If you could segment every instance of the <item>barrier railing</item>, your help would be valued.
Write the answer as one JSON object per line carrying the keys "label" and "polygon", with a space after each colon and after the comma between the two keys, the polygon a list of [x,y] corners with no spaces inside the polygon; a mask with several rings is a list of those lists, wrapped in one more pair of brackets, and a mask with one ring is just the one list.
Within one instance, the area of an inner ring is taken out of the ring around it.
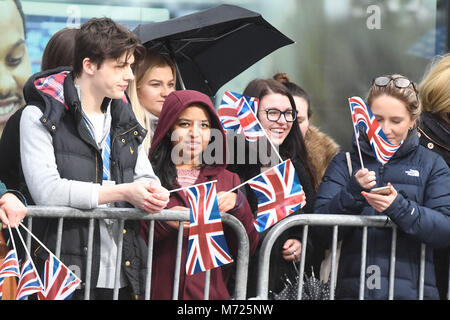
{"label": "barrier railing", "polygon": [[[58,218],[58,223],[55,255],[59,257],[61,250],[61,242],[63,230],[64,218],[70,218],[89,219],[86,275],[84,293],[84,299],[89,300],[90,296],[92,259],[94,231],[94,221],[97,219],[117,219],[119,222],[119,230],[123,230],[124,226],[125,220],[149,220],[149,230],[147,260],[147,269],[144,299],[150,299],[152,263],[153,245],[154,225],[155,221],[189,221],[189,212],[185,211],[171,210],[164,210],[160,213],[154,214],[149,214],[138,209],[128,208],[101,208],[90,210],[82,210],[66,207],[60,207],[28,206],[28,221],[27,228],[32,231],[33,217]],[[246,292],[249,257],[249,240],[246,232],[241,222],[231,214],[221,213],[222,222],[232,228],[233,231],[238,240],[238,246],[237,255],[234,260],[236,264],[235,272],[235,288],[234,297],[241,300],[246,298]],[[179,273],[181,266],[181,252],[184,228],[183,223],[179,223],[175,270],[174,276],[173,299],[178,299]],[[117,244],[117,252],[115,282],[113,293],[113,299],[118,300],[122,254],[123,234],[124,233],[120,232]],[[209,295],[209,271],[206,271],[205,282],[204,299],[208,299]],[[29,250],[31,247],[31,235],[27,235],[27,244]]]}
{"label": "barrier railing", "polygon": [[[327,214],[302,214],[288,217],[277,223],[266,235],[261,246],[259,261],[257,292],[257,299],[268,299],[270,258],[270,255],[273,245],[279,236],[286,230],[292,227],[303,225],[302,251],[300,260],[298,294],[296,298],[301,299],[303,294],[303,288],[304,270],[306,251],[308,236],[308,226],[328,226],[333,227],[333,232],[331,250],[331,265],[330,284],[336,283],[336,255],[338,240],[338,227],[342,226],[357,227],[363,228],[362,239],[359,296],[360,300],[364,300],[366,267],[367,231],[369,227],[388,228],[392,228],[392,233],[389,275],[389,287],[388,300],[394,300],[394,288],[396,256],[397,226],[386,216],[366,216]],[[425,264],[426,244],[421,244],[419,284],[419,300],[423,300],[424,294]],[[330,300],[334,300],[335,294],[335,289],[334,285],[330,285]],[[450,288],[447,298],[450,296]]]}
{"label": "barrier railing", "polygon": [[[288,217],[277,223],[266,235],[260,249],[258,274],[257,299],[268,299],[268,290],[270,259],[270,253],[277,238],[286,230],[292,227],[303,225],[302,246],[299,273],[298,299],[302,299],[303,279],[309,226],[329,226],[333,228],[333,232],[331,248],[331,262],[330,283],[336,283],[336,257],[339,227],[358,227],[363,228],[362,236],[359,299],[364,300],[366,263],[367,231],[369,227],[386,228],[392,228],[388,300],[394,300],[394,290],[396,255],[397,226],[385,216],[366,216],[323,214],[303,214]],[[86,272],[84,298],[89,301],[90,296],[92,259],[94,231],[94,220],[99,219],[117,219],[122,230],[126,220],[149,220],[149,230],[147,260],[147,270],[144,299],[150,299],[153,250],[154,221],[189,221],[189,213],[185,211],[167,210],[157,214],[148,214],[138,209],[126,208],[100,208],[92,210],[81,210],[65,207],[52,207],[28,206],[28,229],[32,230],[32,223],[33,217],[58,218],[57,238],[55,255],[59,257],[61,250],[61,242],[63,230],[64,218],[70,218],[89,219],[89,224]],[[221,215],[223,223],[231,227],[238,240],[238,250],[235,259],[236,266],[234,298],[241,300],[246,299],[247,282],[249,258],[249,240],[244,228],[240,221],[231,215],[225,213]],[[173,299],[178,299],[179,273],[181,266],[181,253],[184,225],[180,222],[178,230],[178,238],[173,289]],[[117,244],[117,256],[115,282],[113,293],[113,299],[118,299],[122,253],[123,234],[119,232],[119,238]],[[419,300],[424,298],[425,262],[426,245],[422,244],[421,248],[419,282]],[[204,300],[209,298],[209,274],[207,270],[205,278]],[[334,286],[330,286],[330,299],[335,299]],[[31,248],[31,236],[28,234],[26,243],[29,249]],[[450,290],[446,298],[450,296]]]}

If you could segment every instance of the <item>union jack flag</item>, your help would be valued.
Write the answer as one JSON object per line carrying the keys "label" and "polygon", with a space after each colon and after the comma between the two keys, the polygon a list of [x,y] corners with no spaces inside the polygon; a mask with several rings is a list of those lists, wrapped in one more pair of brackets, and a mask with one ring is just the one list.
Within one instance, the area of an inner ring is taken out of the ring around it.
{"label": "union jack flag", "polygon": [[218,110],[219,118],[225,131],[225,132],[232,131],[239,133],[243,132],[248,141],[255,141],[265,134],[259,123],[256,116],[259,103],[259,98],[245,96],[235,92],[226,91]]}
{"label": "union jack flag", "polygon": [[5,257],[1,267],[0,270],[0,279],[7,277],[13,277],[11,276],[20,277],[19,263],[18,262],[17,255],[14,249],[9,251]]}
{"label": "union jack flag", "polygon": [[223,128],[226,133],[229,131],[240,133],[241,131],[241,126],[239,120],[237,116],[237,112],[236,107],[239,101],[242,96],[241,94],[228,91],[226,91],[223,97],[220,105],[217,111]]}
{"label": "union jack flag", "polygon": [[28,258],[22,266],[20,277],[17,289],[16,296],[16,300],[24,300],[28,296],[35,293],[42,291],[42,286],[39,277],[35,271],[31,262]]}
{"label": "union jack flag", "polygon": [[66,300],[70,299],[73,293],[80,283],[82,281],[77,277],[57,258],[51,253],[46,261],[43,276],[44,285],[44,289],[38,295],[39,300]]}
{"label": "union jack flag", "polygon": [[306,198],[295,169],[289,159],[251,179],[248,183],[257,197],[258,203],[258,207],[257,216],[254,225],[258,232],[262,232],[292,213],[301,208],[306,204]]}
{"label": "union jack flag", "polygon": [[389,142],[381,127],[370,109],[361,97],[353,97],[348,99],[351,111],[352,119],[354,126],[355,126],[356,138],[359,139],[359,131],[358,127],[361,125],[363,126],[367,135],[371,146],[378,161],[383,164],[387,163],[402,144],[395,145]]}
{"label": "union jack flag", "polygon": [[233,261],[228,252],[228,248],[225,239],[217,201],[216,186],[216,181],[206,183],[190,187],[186,190],[190,206],[190,217],[189,236],[186,267],[186,273],[189,275],[215,268]]}
{"label": "union jack flag", "polygon": [[257,98],[243,96],[240,100],[237,107],[237,115],[239,119],[241,126],[245,136],[248,141],[255,141],[264,136],[264,132],[259,123],[256,116],[256,112],[259,101]]}

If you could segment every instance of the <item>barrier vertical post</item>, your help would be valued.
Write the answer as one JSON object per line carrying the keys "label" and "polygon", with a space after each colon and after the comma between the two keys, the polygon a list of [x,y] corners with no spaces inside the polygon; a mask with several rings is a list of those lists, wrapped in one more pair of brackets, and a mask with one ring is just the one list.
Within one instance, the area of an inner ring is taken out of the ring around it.
{"label": "barrier vertical post", "polygon": [[366,260],[367,240],[367,232],[368,230],[366,226],[363,229],[361,255],[361,259],[360,280],[359,300],[364,300],[365,283],[366,267]]}
{"label": "barrier vertical post", "polygon": [[146,279],[145,294],[144,298],[145,300],[149,300],[150,298],[151,288],[152,266],[153,252],[154,236],[154,232],[155,220],[150,220],[149,223],[148,247],[147,258],[147,268]]}
{"label": "barrier vertical post", "polygon": [[124,225],[124,220],[120,218],[119,223],[119,235],[117,247],[116,261],[115,272],[115,277],[113,295],[113,300],[118,300],[119,293],[120,277],[121,267],[122,257],[123,239],[124,233],[123,235]]}
{"label": "barrier vertical post", "polygon": [[396,247],[397,233],[397,229],[395,225],[392,228],[391,252],[390,262],[389,283],[389,295],[388,299],[393,301],[394,295],[394,287],[395,277],[396,257]]}
{"label": "barrier vertical post", "polygon": [[84,299],[88,301],[90,297],[91,277],[92,263],[93,247],[94,225],[94,219],[90,217],[89,221],[88,236],[87,261],[86,268],[85,286]]}

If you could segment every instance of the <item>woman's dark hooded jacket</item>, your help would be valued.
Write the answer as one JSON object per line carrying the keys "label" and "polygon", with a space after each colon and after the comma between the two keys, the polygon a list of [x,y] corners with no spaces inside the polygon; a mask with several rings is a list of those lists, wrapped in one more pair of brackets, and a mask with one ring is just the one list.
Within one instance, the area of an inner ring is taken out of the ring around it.
{"label": "woman's dark hooded jacket", "polygon": [[[442,247],[450,245],[450,171],[442,157],[420,146],[417,133],[414,129],[387,164],[382,165],[376,159],[367,139],[360,138],[360,144],[364,165],[367,169],[376,172],[377,186],[382,186],[390,182],[398,192],[398,196],[382,214],[388,216],[397,226],[394,299],[419,299],[419,286],[421,243],[426,243],[424,295],[424,299],[438,299],[433,262],[433,247]],[[318,191],[315,204],[315,212],[330,214],[345,214],[375,216],[380,215],[367,202],[361,194],[362,189],[353,175],[361,168],[355,140],[351,153],[353,176],[349,176],[344,152],[338,154],[329,165]],[[366,280],[364,298],[369,299],[388,299],[391,243],[392,233],[391,228],[368,228],[367,241]],[[336,297],[344,299],[358,299],[361,254],[362,228],[340,228],[343,241],[338,272]]]}

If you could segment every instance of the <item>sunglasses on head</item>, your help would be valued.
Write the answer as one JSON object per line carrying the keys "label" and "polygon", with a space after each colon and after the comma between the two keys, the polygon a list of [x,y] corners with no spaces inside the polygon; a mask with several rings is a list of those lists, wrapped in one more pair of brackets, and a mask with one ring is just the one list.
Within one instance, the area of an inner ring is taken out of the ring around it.
{"label": "sunglasses on head", "polygon": [[382,76],[378,77],[373,80],[373,84],[378,85],[376,86],[384,87],[388,85],[392,80],[397,88],[406,88],[412,85],[413,89],[417,94],[417,90],[415,84],[407,78],[403,77],[394,78],[390,76]]}

